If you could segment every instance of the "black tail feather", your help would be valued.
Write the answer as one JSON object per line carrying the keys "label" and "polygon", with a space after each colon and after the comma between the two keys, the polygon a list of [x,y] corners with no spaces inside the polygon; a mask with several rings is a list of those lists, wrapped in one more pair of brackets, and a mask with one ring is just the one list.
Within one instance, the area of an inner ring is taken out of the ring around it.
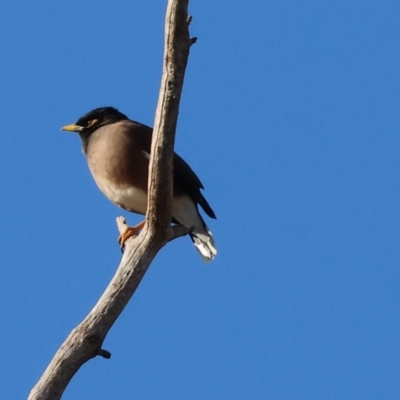
{"label": "black tail feather", "polygon": [[202,208],[207,215],[211,218],[216,219],[216,216],[214,212],[209,204],[205,198],[201,195],[201,196],[198,201],[198,203]]}

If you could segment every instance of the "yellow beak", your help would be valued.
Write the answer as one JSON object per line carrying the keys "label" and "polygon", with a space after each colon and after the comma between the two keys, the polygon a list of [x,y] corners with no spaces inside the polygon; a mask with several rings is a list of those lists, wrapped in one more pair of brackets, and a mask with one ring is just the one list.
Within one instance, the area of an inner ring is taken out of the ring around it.
{"label": "yellow beak", "polygon": [[69,124],[71,125],[67,125],[61,128],[61,130],[72,132],[79,132],[83,130],[83,127],[73,124]]}

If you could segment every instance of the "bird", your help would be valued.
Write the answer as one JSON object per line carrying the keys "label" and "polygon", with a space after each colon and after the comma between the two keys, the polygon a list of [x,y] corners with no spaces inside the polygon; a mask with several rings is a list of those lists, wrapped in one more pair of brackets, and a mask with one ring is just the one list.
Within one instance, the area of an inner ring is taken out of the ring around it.
{"label": "bird", "polygon": [[[130,212],[145,215],[147,210],[148,172],[153,128],[130,119],[114,107],[101,107],[93,110],[78,119],[76,123],[64,126],[60,130],[77,133],[80,137],[83,151],[93,178],[101,192],[114,204]],[[204,262],[208,263],[216,257],[217,250],[213,236],[200,213],[198,205],[211,218],[216,219],[215,213],[201,192],[204,187],[200,179],[184,159],[174,152],[173,159],[173,176],[172,223],[176,223],[193,228],[189,235]],[[125,245],[125,241],[130,237],[138,234],[145,224],[145,220],[134,227],[130,227],[120,236],[119,240],[122,250]]]}

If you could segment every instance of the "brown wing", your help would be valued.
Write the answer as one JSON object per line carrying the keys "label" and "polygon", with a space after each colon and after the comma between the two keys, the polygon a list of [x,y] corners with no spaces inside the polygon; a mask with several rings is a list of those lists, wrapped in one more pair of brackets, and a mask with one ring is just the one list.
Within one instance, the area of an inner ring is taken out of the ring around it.
{"label": "brown wing", "polygon": [[[208,216],[215,219],[216,215],[207,201],[202,194],[201,191],[204,187],[202,183],[196,174],[192,169],[178,154],[174,153],[173,168],[174,168],[173,175],[174,191],[187,193],[193,200],[197,204],[199,204]],[[142,145],[143,150],[150,154],[151,144],[152,128],[135,121],[131,121],[135,126],[135,134],[137,134]]]}
{"label": "brown wing", "polygon": [[200,190],[204,188],[199,178],[191,168],[178,154],[174,153],[174,174],[173,178],[174,182],[174,188],[182,190],[188,193],[195,203],[199,204],[208,216],[215,219],[216,215],[202,194]]}

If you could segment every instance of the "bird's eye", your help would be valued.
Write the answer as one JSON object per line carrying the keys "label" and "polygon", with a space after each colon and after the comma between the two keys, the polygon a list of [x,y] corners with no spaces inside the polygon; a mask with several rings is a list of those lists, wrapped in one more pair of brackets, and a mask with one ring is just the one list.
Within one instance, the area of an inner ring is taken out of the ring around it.
{"label": "bird's eye", "polygon": [[96,119],[92,119],[94,120],[89,120],[87,123],[86,128],[88,128],[94,125],[97,121]]}

